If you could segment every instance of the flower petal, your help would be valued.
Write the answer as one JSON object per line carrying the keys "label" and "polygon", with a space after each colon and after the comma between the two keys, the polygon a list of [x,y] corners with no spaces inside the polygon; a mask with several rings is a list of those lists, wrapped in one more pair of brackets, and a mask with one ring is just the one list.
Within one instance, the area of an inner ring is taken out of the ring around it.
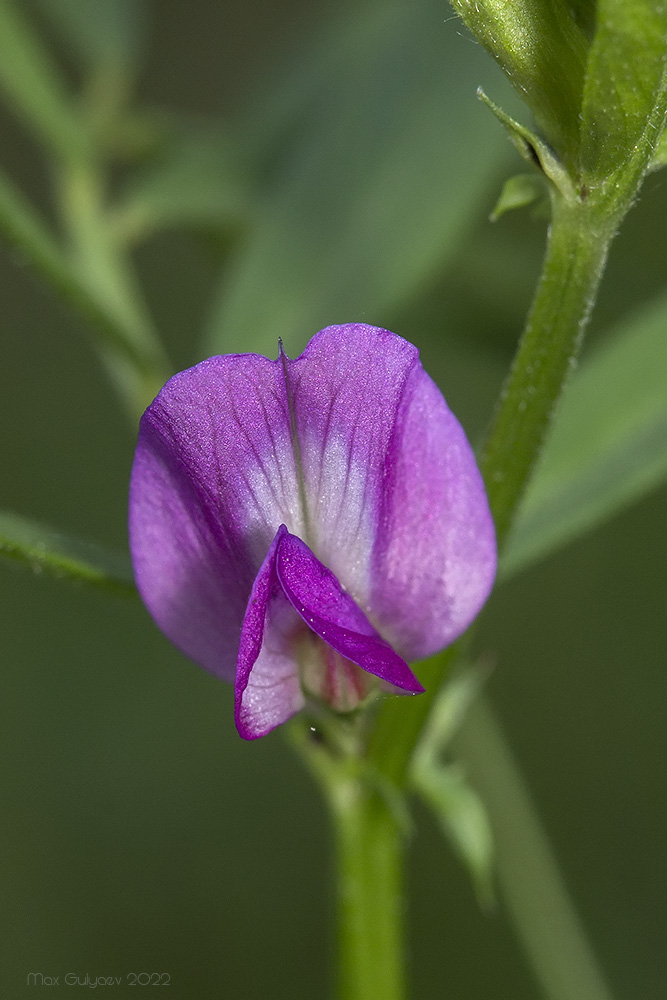
{"label": "flower petal", "polygon": [[287,534],[287,530],[283,524],[275,536],[253,586],[242,628],[235,685],[235,718],[238,731],[244,739],[254,739],[265,735],[304,707],[305,701],[300,684],[298,665],[295,655],[295,645],[298,633],[303,631],[303,624],[284,594],[276,573],[276,554],[282,541]]}
{"label": "flower petal", "polygon": [[398,689],[412,693],[423,693],[423,688],[408,666],[381,637],[332,572],[320,562],[301,539],[285,532],[276,553],[276,574],[285,595],[306,625],[328,645],[345,658]]}
{"label": "flower petal", "polygon": [[226,680],[234,678],[241,626],[253,581],[280,523],[286,523],[294,532],[303,530],[289,408],[282,365],[258,355],[235,355],[212,358],[171,378],[142,417],[130,488],[130,542],[137,585],[144,601],[161,630],[191,658]]}
{"label": "flower petal", "polygon": [[[317,649],[322,651],[321,674],[336,667],[335,662],[327,666],[326,646],[334,650],[345,659],[378,677],[396,692],[420,693],[423,688],[407,665],[379,635],[336,578],[314,555],[307,545],[281,525],[271,545],[253,586],[242,628],[235,685],[235,716],[238,731],[246,740],[264,736],[304,707],[305,700],[301,685],[298,658],[303,636],[309,631],[323,641]],[[323,678],[320,687],[326,687],[327,680]]]}
{"label": "flower petal", "polygon": [[495,569],[495,540],[483,487],[467,439],[434,384],[422,370],[416,348],[390,332],[361,324],[329,328],[316,335],[299,358],[273,361],[254,354],[212,358],[171,379],[142,417],[130,494],[130,540],[138,589],[158,625],[187,655],[223,678],[233,680],[244,614],[254,581],[280,524],[305,542],[377,629],[407,659],[426,655],[452,642],[475,616],[489,592]]}
{"label": "flower petal", "polygon": [[488,505],[484,484],[466,435],[431,378],[419,366],[414,368],[405,384],[395,419],[386,459],[378,527],[372,558],[372,589],[367,609],[382,631],[409,660],[429,656],[452,643],[470,624],[487,600],[495,578],[497,555],[494,525]]}
{"label": "flower petal", "polygon": [[490,592],[496,568],[495,534],[482,480],[466,436],[437,387],[421,367],[417,348],[391,332],[357,323],[323,330],[312,339],[301,356],[287,364],[307,507],[308,543],[327,567],[338,577],[377,628],[407,660],[427,656],[454,641],[475,617]]}
{"label": "flower petal", "polygon": [[361,606],[366,607],[371,588],[371,557],[377,531],[383,487],[385,457],[405,381],[418,359],[418,352],[411,344],[388,331],[360,324],[328,327],[313,337],[300,357],[288,363],[288,377],[304,482],[308,535],[294,532],[304,539],[325,565],[331,569]]}

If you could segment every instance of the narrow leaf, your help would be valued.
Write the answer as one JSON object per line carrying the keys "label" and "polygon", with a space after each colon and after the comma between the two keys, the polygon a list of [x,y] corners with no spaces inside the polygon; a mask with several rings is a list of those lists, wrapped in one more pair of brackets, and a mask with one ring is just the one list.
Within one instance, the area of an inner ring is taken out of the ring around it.
{"label": "narrow leaf", "polygon": [[432,763],[438,761],[462,724],[471,706],[481,691],[489,670],[480,665],[459,670],[439,691],[432,707],[414,756],[415,761],[419,763]]}
{"label": "narrow leaf", "polygon": [[478,88],[478,96],[487,106],[506,129],[513,143],[523,158],[528,162],[539,167],[545,177],[549,179],[567,199],[573,195],[572,182],[569,174],[548,144],[542,140],[532,131],[508,115],[486,95],[482,89]]}
{"label": "narrow leaf", "polygon": [[523,501],[501,565],[504,577],[538,560],[641,497],[667,479],[667,295],[634,317],[587,358],[572,379],[539,464]]}
{"label": "narrow leaf", "polygon": [[462,670],[444,685],[438,694],[412,759],[410,775],[413,786],[434,813],[441,828],[469,870],[481,905],[487,907],[493,903],[493,839],[488,819],[482,802],[470,786],[460,768],[454,765],[445,765],[442,760],[444,752],[464,722],[470,708],[480,692],[487,675],[487,670],[479,666]]}
{"label": "narrow leaf", "polygon": [[250,200],[238,149],[231,136],[218,125],[196,130],[182,130],[173,134],[155,160],[130,182],[119,199],[112,222],[118,234],[128,239],[142,239],[159,229],[178,226],[192,227],[215,232],[225,231],[238,224],[248,214]]}
{"label": "narrow leaf", "polygon": [[[389,4],[373,2],[362,15],[356,7],[335,29],[330,27],[319,48],[311,47],[307,64],[296,67],[285,84],[285,95],[272,96],[264,112],[253,115],[260,131],[273,119],[271,150],[265,150],[267,180],[263,196],[263,209],[234,265],[226,270],[218,301],[211,316],[206,353],[235,350],[272,351],[281,336],[288,350],[301,344],[305,335],[332,322],[360,318],[388,324],[392,311],[457,252],[465,227],[476,214],[503,157],[503,137],[474,106],[474,93],[485,55],[463,43],[453,24],[444,24],[439,0],[425,0],[418,17],[408,0]],[[469,102],[453,100],[453,91],[470,93]],[[289,97],[293,104],[290,115],[284,106]]]}
{"label": "narrow leaf", "polygon": [[144,40],[146,14],[145,3],[140,0],[37,0],[40,7],[69,46],[74,55],[89,69],[98,67],[100,63],[131,65],[136,62]]}
{"label": "narrow leaf", "polygon": [[99,338],[98,343],[110,358],[119,358],[130,365],[140,379],[150,385],[155,381],[155,392],[159,386],[159,358],[154,355],[150,345],[142,343],[131,328],[119,318],[81,276],[75,265],[66,255],[33,207],[9,179],[0,174],[0,231],[12,247],[19,251],[37,272],[92,325]]}
{"label": "narrow leaf", "polygon": [[7,511],[0,511],[0,555],[27,564],[36,572],[44,571],[61,578],[68,578],[128,595],[136,594],[128,556],[106,550],[94,544],[67,536],[39,523]]}
{"label": "narrow leaf", "polygon": [[23,121],[29,124],[42,142],[67,162],[85,154],[88,147],[88,140],[78,111],[55,62],[23,15],[21,8],[10,0],[0,0],[0,85]]}
{"label": "narrow leaf", "polygon": [[496,869],[501,890],[520,942],[541,986],[541,996],[550,1000],[612,1000],[612,996],[573,904],[527,787],[491,705],[480,697],[457,739],[457,751],[461,756],[472,783],[482,798],[492,825],[497,861]]}
{"label": "narrow leaf", "polygon": [[493,836],[486,809],[481,799],[468,783],[462,771],[456,766],[423,766],[413,770],[413,784],[425,802],[432,810],[442,830],[468,869],[481,906],[487,910],[494,904],[493,874],[494,859]]}

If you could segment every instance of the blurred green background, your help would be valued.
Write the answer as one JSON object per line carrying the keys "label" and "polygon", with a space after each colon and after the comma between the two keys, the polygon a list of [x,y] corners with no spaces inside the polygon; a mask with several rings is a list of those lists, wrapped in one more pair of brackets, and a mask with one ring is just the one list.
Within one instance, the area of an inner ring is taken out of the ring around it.
{"label": "blurred green background", "polygon": [[[525,211],[487,222],[503,181],[523,166],[496,122],[474,97],[478,83],[514,114],[522,114],[498,70],[455,20],[445,2],[326,4],[160,0],[147,8],[136,86],[143,105],[193,117],[208,135],[224,124],[236,187],[213,225],[174,216],[137,246],[133,259],[175,371],[222,349],[274,351],[279,334],[295,354],[321,325],[358,319],[391,328],[414,342],[474,441],[485,425],[516,341],[539,268],[546,222]],[[333,953],[330,835],[318,793],[279,734],[245,745],[232,727],[232,690],[185,661],[156,630],[139,604],[2,563],[2,851],[2,996],[28,996],[27,974],[101,976],[163,971],[171,975],[170,997],[327,997]],[[664,488],[496,591],[484,615],[477,646],[497,663],[489,689],[597,954],[618,1000],[659,1000],[667,982],[665,642],[666,546]],[[109,386],[80,319],[31,273],[20,252],[0,256],[2,356],[2,506],[117,548],[125,548],[126,491],[135,435]],[[478,910],[467,874],[421,808],[409,862],[410,965],[415,999],[536,1000],[541,996],[501,903],[491,915]],[[665,288],[667,183],[652,175],[615,245],[590,336],[600,342],[610,325]],[[1,107],[3,168],[49,215],[51,171],[40,145],[15,110]],[[20,7],[76,87],[82,63],[38,2]]]}

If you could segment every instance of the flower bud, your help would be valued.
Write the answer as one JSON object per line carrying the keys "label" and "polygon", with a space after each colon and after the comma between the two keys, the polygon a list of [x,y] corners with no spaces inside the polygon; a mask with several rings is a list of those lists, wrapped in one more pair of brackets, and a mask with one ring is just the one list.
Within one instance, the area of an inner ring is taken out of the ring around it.
{"label": "flower bud", "polygon": [[580,0],[575,4],[559,0],[511,0],[452,0],[453,6],[467,26],[496,59],[521,97],[532,110],[537,126],[563,163],[575,173],[579,140],[579,117],[582,101],[585,71],[594,11],[591,0]]}

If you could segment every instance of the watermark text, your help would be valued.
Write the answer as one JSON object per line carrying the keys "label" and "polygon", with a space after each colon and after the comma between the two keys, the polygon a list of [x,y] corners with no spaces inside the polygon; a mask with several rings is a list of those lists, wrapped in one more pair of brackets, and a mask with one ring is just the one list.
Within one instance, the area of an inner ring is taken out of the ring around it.
{"label": "watermark text", "polygon": [[137,973],[133,972],[122,975],[94,975],[90,973],[81,973],[69,972],[65,974],[45,974],[41,972],[29,972],[26,978],[26,985],[48,987],[64,985],[86,987],[90,989],[107,986],[171,986],[171,974],[164,972],[143,972]]}

